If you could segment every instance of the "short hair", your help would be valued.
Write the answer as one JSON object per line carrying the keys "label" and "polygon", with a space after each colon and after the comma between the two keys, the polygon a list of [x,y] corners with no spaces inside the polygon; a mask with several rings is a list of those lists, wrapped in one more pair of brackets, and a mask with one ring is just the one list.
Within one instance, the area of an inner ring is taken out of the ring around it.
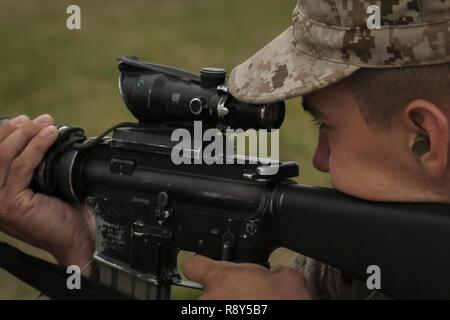
{"label": "short hair", "polygon": [[390,129],[393,117],[409,103],[416,99],[425,99],[437,105],[447,113],[450,108],[450,63],[436,65],[400,68],[362,69],[357,71],[349,77],[336,84],[351,93],[356,97],[361,111],[367,123],[372,126],[382,129]]}

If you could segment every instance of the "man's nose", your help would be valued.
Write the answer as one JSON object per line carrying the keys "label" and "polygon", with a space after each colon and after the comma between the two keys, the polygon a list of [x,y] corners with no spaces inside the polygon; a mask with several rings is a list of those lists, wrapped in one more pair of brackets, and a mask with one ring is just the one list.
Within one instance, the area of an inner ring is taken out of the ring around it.
{"label": "man's nose", "polygon": [[320,171],[325,172],[329,172],[330,147],[329,142],[327,137],[324,133],[320,132],[318,142],[313,159],[313,163],[314,167]]}

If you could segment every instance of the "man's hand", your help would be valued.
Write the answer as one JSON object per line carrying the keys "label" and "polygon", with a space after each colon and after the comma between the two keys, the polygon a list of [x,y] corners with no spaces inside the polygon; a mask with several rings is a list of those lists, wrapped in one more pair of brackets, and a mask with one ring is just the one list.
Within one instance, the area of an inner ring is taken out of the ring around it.
{"label": "man's hand", "polygon": [[94,221],[93,216],[87,207],[73,207],[58,199],[35,193],[28,187],[32,180],[34,170],[38,167],[46,152],[56,140],[58,135],[57,128],[53,125],[53,118],[48,115],[43,115],[31,121],[27,116],[19,116],[0,126],[0,230],[32,245],[50,252],[60,264],[65,265],[75,264],[81,267],[90,261],[94,248]]}
{"label": "man's hand", "polygon": [[199,299],[222,300],[290,300],[298,299],[299,300],[312,299],[306,287],[306,281],[302,273],[298,272],[291,268],[281,266],[268,270],[261,266],[254,264],[237,264],[229,262],[217,261],[198,255],[195,255],[186,260],[183,269],[185,276],[191,280],[202,284],[204,288],[204,292]]}

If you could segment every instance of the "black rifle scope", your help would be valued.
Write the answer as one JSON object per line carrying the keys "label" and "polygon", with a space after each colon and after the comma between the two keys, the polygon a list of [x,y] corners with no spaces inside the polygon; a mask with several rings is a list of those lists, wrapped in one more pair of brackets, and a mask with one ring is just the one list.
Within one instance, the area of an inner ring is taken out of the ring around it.
{"label": "black rifle scope", "polygon": [[191,122],[197,120],[202,121],[203,126],[218,127],[237,129],[278,129],[282,124],[285,114],[285,102],[255,105],[239,101],[228,93],[228,87],[225,83],[226,79],[226,70],[219,68],[203,68],[199,75],[171,67],[141,61],[134,57],[118,58],[120,71],[119,88],[123,99],[128,108],[141,123],[161,123],[186,121]]}

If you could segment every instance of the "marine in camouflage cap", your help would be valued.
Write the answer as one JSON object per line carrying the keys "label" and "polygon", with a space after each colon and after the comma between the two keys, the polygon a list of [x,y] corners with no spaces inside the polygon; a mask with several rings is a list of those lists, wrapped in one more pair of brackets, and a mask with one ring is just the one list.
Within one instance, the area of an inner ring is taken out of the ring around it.
{"label": "marine in camouflage cap", "polygon": [[[329,85],[347,77],[361,68],[393,68],[437,64],[450,62],[450,0],[299,0],[293,14],[293,24],[287,30],[245,62],[234,69],[231,74],[229,84],[231,94],[243,101],[251,103],[268,103],[306,94]],[[368,27],[367,20],[370,16],[366,9],[372,5],[379,5],[381,22],[380,29],[372,29]]]}
{"label": "marine in camouflage cap", "polygon": [[[342,80],[362,68],[395,68],[450,63],[450,0],[299,0],[293,14],[293,24],[287,30],[245,62],[234,69],[229,77],[230,93],[240,100],[251,103],[269,103],[307,94]],[[298,255],[291,266],[304,273],[311,296],[315,299],[390,299],[382,291],[368,289],[366,284],[337,269],[303,255]],[[367,19],[372,15],[366,12],[370,5],[378,5],[380,10],[380,29],[369,29]]]}

